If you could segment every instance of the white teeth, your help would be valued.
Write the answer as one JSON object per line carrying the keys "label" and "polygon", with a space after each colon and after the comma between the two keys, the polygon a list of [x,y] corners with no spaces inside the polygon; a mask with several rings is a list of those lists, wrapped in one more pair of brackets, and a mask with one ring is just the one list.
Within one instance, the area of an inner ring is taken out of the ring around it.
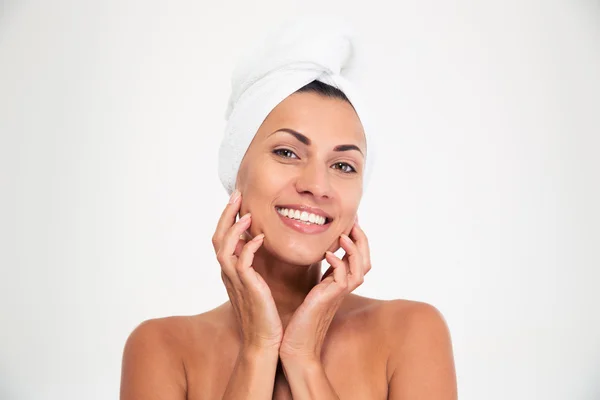
{"label": "white teeth", "polygon": [[326,221],[325,217],[303,211],[296,210],[276,207],[277,212],[286,217],[303,221],[303,222],[308,223],[320,225],[324,225]]}

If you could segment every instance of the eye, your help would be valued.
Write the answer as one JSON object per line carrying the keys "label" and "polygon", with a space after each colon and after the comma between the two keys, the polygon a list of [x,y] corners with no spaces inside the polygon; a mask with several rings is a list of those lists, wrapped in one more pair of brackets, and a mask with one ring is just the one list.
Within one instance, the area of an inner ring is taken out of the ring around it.
{"label": "eye", "polygon": [[356,172],[355,168],[350,165],[350,164],[343,162],[338,162],[334,164],[331,166],[335,169],[339,169],[343,171],[345,173],[354,173]]}
{"label": "eye", "polygon": [[294,152],[290,150],[285,148],[280,148],[282,149],[277,149],[273,150],[273,153],[281,157],[286,158],[299,158]]}

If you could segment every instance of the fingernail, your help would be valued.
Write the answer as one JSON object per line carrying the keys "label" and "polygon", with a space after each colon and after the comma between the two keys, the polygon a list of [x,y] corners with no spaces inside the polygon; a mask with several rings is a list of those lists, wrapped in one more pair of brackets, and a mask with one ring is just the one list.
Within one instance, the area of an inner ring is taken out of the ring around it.
{"label": "fingernail", "polygon": [[233,204],[234,203],[239,199],[240,195],[240,194],[239,190],[236,189],[231,195],[229,200],[229,204]]}
{"label": "fingernail", "polygon": [[251,213],[248,213],[241,217],[240,220],[241,221],[245,221],[249,219],[251,215],[249,214]]}
{"label": "fingernail", "polygon": [[260,234],[256,236],[251,240],[255,241],[258,241],[263,239],[265,235],[264,234]]}
{"label": "fingernail", "polygon": [[350,238],[346,235],[344,234],[343,233],[340,237],[345,241],[349,243],[351,242]]}

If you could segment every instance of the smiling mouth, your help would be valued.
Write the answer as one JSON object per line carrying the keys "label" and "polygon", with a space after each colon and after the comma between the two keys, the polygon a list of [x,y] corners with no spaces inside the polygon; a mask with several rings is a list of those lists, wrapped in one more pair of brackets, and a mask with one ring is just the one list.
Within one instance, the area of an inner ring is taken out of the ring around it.
{"label": "smiling mouth", "polygon": [[289,208],[275,207],[276,211],[281,215],[286,218],[298,221],[303,223],[307,225],[313,225],[322,226],[330,223],[331,219],[326,217],[305,211],[301,211],[296,209]]}

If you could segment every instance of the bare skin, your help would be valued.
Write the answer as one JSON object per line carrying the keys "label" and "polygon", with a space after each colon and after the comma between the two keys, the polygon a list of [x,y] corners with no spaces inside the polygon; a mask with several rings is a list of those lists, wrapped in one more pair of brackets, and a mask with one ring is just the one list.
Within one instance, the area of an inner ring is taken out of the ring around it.
{"label": "bare skin", "polygon": [[[330,326],[323,353],[323,362],[326,373],[340,399],[456,399],[456,383],[450,342],[444,323],[436,310],[428,304],[403,300],[384,301],[349,295]],[[123,399],[136,398],[133,393],[157,393],[157,399],[222,399],[240,349],[234,317],[229,302],[206,313],[189,317],[171,317],[147,321],[137,328],[129,343],[131,369],[125,367]],[[272,399],[291,399],[290,388],[280,369],[276,375]],[[143,386],[147,391],[138,392],[134,386]],[[162,360],[162,367],[154,365],[158,360]]]}
{"label": "bare skin", "polygon": [[[213,243],[230,301],[206,313],[189,317],[172,317],[146,321],[130,335],[124,351],[120,399],[292,399],[422,399],[429,400],[456,399],[456,381],[450,336],[444,319],[436,309],[428,304],[403,300],[381,301],[351,294],[371,268],[368,240],[355,216],[362,193],[362,175],[366,145],[360,121],[349,103],[312,93],[298,93],[289,97],[276,107],[262,124],[244,158],[237,179],[237,190],[223,212],[213,237]],[[280,213],[282,207],[311,207],[314,212],[328,217],[324,225],[292,226]],[[321,277],[321,263],[324,259],[331,266]],[[344,248],[345,256],[340,259],[331,252]],[[237,214],[245,217],[236,221]]]}

